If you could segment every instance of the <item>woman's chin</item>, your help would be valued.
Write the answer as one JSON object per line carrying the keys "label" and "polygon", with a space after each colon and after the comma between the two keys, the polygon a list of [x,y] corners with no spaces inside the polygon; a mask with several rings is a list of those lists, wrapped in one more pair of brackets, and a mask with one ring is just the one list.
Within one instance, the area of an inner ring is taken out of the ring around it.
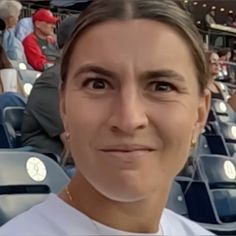
{"label": "woman's chin", "polygon": [[137,182],[136,185],[131,186],[130,184],[114,185],[112,188],[111,186],[107,187],[96,187],[96,189],[100,194],[109,199],[113,201],[119,202],[130,203],[140,201],[144,199],[148,196],[150,196],[150,193],[154,192],[154,188],[150,188],[144,187],[146,185],[137,185]]}

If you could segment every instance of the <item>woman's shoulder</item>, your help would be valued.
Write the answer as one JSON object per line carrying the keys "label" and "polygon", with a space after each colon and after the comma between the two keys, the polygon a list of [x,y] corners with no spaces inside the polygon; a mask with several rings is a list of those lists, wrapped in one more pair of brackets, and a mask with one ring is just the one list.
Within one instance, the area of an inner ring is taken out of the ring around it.
{"label": "woman's shoulder", "polygon": [[37,205],[36,205],[29,210],[17,216],[8,222],[0,228],[0,236],[10,236],[14,235],[21,236],[35,236],[48,235],[52,236],[65,235],[87,235],[92,232],[94,234],[93,228],[91,228],[91,223],[86,216],[76,210],[67,204],[56,195],[51,193],[48,198],[44,201]]}
{"label": "woman's shoulder", "polygon": [[164,209],[161,220],[161,224],[163,228],[165,235],[214,235],[213,233],[208,231],[201,226],[195,222],[192,221],[187,218],[177,214],[174,212],[168,209]]}
{"label": "woman's shoulder", "polygon": [[23,213],[15,217],[2,226],[0,228],[0,236],[17,235],[22,236],[20,235],[29,236],[33,235],[36,236],[37,234],[38,228],[40,228],[47,225],[47,217],[45,217],[45,214],[47,214],[47,209],[50,202],[56,200],[57,196],[53,194],[50,194],[49,197],[42,202],[34,206],[30,209]]}

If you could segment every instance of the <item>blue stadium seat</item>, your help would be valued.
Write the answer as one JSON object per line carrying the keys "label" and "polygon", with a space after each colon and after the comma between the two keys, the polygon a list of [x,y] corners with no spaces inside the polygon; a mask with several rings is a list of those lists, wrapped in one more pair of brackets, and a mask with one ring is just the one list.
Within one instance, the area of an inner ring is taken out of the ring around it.
{"label": "blue stadium seat", "polygon": [[199,136],[198,142],[196,147],[193,151],[191,156],[196,157],[206,154],[215,154],[226,155],[230,155],[230,152],[228,151],[228,147],[222,135],[210,134],[204,133]]}
{"label": "blue stadium seat", "polygon": [[224,139],[227,146],[227,148],[229,151],[229,155],[233,157],[236,152],[236,124],[232,123],[228,123],[220,122],[218,124],[220,128],[220,131]]}
{"label": "blue stadium seat", "polygon": [[24,70],[19,70],[19,72],[21,79],[25,85],[25,83],[29,83],[33,85],[36,80],[41,74],[41,72],[33,70],[29,70],[28,69]]}
{"label": "blue stadium seat", "polygon": [[[206,190],[204,194],[208,196],[212,206],[214,206],[215,212],[217,215],[216,219],[218,223],[225,222],[236,222],[236,160],[230,157],[218,155],[204,155],[196,159],[196,168],[199,179],[203,181],[207,184]],[[203,194],[203,191],[200,192]]]}
{"label": "blue stadium seat", "polygon": [[17,215],[28,209],[34,205],[42,201],[47,197],[49,193],[59,193],[70,180],[63,170],[57,163],[46,156],[36,153],[28,152],[6,151],[0,151],[0,225],[1,225]]}
{"label": "blue stadium seat", "polygon": [[167,205],[166,207],[171,210],[183,216],[188,217],[188,212],[186,204],[184,195],[181,187],[179,183],[175,181],[174,181],[172,185],[171,190],[169,194]]}
{"label": "blue stadium seat", "polygon": [[215,113],[218,121],[223,122],[227,122],[236,123],[236,114],[233,110],[228,104],[223,101],[219,99],[212,99],[212,102],[211,107]]}
{"label": "blue stadium seat", "polygon": [[2,124],[1,134],[0,134],[3,138],[5,131],[5,138],[8,139],[4,141],[8,143],[6,144],[9,146],[3,145],[5,146],[0,145],[1,148],[16,148],[21,147],[21,127],[23,119],[23,116],[25,108],[23,107],[5,107],[2,114]]}
{"label": "blue stadium seat", "polygon": [[207,141],[207,137],[206,139],[205,135],[202,134],[200,135],[199,136],[196,148],[194,149],[191,156],[196,157],[203,154],[211,154],[211,151]]}
{"label": "blue stadium seat", "polygon": [[[229,156],[230,154],[229,149],[228,151],[228,146],[223,136],[224,135],[218,134],[206,134],[204,135],[206,139],[211,152],[211,154],[217,154]],[[203,153],[200,155],[204,154],[208,154],[206,153]]]}
{"label": "blue stadium seat", "polygon": [[[236,235],[236,221],[227,222],[223,222],[220,218],[218,212],[218,204],[216,207],[217,200],[221,200],[215,195],[215,201],[208,184],[206,181],[194,180],[187,180],[177,177],[176,180],[181,186],[184,193],[185,200],[188,212],[188,215],[190,219],[199,223],[203,227],[210,231],[211,231],[217,235]],[[224,207],[225,201],[226,200],[222,199],[224,201],[222,206],[223,210],[220,209],[220,212],[229,216],[229,212],[224,211],[228,209]]]}

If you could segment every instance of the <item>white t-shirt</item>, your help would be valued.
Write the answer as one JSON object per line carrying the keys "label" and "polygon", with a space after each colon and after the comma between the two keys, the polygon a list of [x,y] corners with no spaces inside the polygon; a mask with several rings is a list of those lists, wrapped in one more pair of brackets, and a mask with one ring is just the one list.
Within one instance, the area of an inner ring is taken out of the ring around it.
{"label": "white t-shirt", "polygon": [[[117,230],[101,224],[92,220],[87,216],[67,204],[54,194],[50,194],[48,199],[36,206],[35,206],[28,211],[16,217],[0,228],[0,236],[51,236],[60,236],[65,235],[69,236],[86,235],[145,235],[143,234],[131,233]],[[174,236],[179,235],[183,236],[186,235],[213,235],[212,233],[207,231],[197,224],[167,209],[165,209],[162,214],[160,231],[155,234],[145,234],[148,235],[172,235]]]}

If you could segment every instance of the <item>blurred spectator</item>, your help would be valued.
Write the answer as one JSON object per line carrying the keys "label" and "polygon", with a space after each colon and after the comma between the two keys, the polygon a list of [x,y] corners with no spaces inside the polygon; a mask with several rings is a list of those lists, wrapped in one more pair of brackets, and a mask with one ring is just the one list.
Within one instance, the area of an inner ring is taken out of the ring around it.
{"label": "blurred spectator", "polygon": [[219,56],[220,60],[220,63],[222,75],[224,81],[233,82],[234,82],[235,78],[235,71],[233,66],[229,66],[231,65],[229,63],[232,57],[232,53],[230,48],[222,48],[217,52]]}
{"label": "blurred spectator", "polygon": [[33,26],[32,17],[27,17],[23,18],[17,23],[15,33],[17,38],[22,42],[25,38],[27,36],[31,33],[33,32]]}
{"label": "blurred spectator", "polygon": [[18,79],[17,72],[13,67],[10,62],[2,46],[0,44],[0,93],[7,92],[17,92],[22,95],[25,95],[24,92],[23,88]]}
{"label": "blurred spectator", "polygon": [[[65,134],[63,125],[60,117],[59,106],[59,87],[61,79],[60,76],[60,69],[59,60],[55,65],[42,73],[41,77],[37,79],[32,90],[27,102],[26,110],[22,127],[22,137],[23,145],[27,145],[31,146],[35,148],[40,152],[47,153],[54,153],[63,156],[64,152]],[[70,35],[75,25],[77,20],[77,16],[71,16],[65,20],[61,23],[58,29],[57,35],[58,39],[58,45],[61,50],[64,46]]]}
{"label": "blurred spectator", "polygon": [[215,17],[215,11],[214,10],[210,10],[206,15],[205,18],[205,22],[207,27],[209,28],[211,24],[216,24]]}
{"label": "blurred spectator", "polygon": [[33,14],[32,19],[34,26],[34,31],[26,37],[23,41],[25,52],[28,62],[35,70],[42,71],[53,65],[59,53],[54,34],[54,30],[59,19],[53,16],[52,11],[44,9],[40,9]]}
{"label": "blurred spectator", "polygon": [[228,13],[228,15],[226,21],[226,25],[230,27],[234,27],[234,18],[235,18],[233,14],[234,13]]}
{"label": "blurred spectator", "polygon": [[219,56],[220,57],[220,61],[221,61],[225,62],[230,61],[231,57],[231,49],[229,48],[221,48],[223,49],[219,49],[217,53]]}
{"label": "blurred spectator", "polygon": [[206,54],[207,59],[209,63],[209,69],[210,75],[209,73],[210,79],[209,89],[212,95],[212,98],[216,98],[219,99],[224,100],[224,97],[222,93],[221,89],[219,85],[215,80],[215,79],[219,77],[220,68],[220,64],[219,57],[217,53],[213,51],[208,51]]}
{"label": "blurred spectator", "polygon": [[82,11],[93,1],[91,0],[51,0],[51,2],[50,3],[52,7],[59,7],[68,9],[73,10]]}
{"label": "blurred spectator", "polygon": [[1,0],[0,3],[0,18],[4,21],[5,25],[5,29],[3,34],[2,43],[3,47],[5,50],[9,58],[13,60],[18,60],[25,61],[25,58],[24,49],[20,41],[16,38],[15,33],[15,27],[18,21],[19,17],[21,13],[22,5],[18,1],[12,0],[11,1],[5,0]]}

